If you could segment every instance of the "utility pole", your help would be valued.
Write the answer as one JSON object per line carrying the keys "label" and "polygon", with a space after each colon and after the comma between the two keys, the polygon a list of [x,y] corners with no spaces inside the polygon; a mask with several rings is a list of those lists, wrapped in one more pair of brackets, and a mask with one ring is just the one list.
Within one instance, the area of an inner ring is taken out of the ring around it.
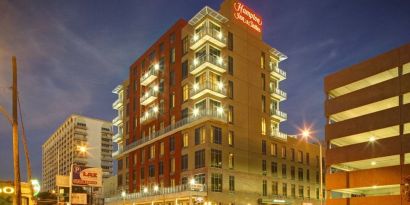
{"label": "utility pole", "polygon": [[14,183],[15,189],[14,204],[17,205],[21,205],[21,188],[20,173],[19,154],[19,150],[18,129],[18,121],[17,100],[17,69],[16,58],[14,55],[12,58],[13,84],[12,89],[12,110],[13,124],[12,128],[13,134],[13,150],[14,172]]}

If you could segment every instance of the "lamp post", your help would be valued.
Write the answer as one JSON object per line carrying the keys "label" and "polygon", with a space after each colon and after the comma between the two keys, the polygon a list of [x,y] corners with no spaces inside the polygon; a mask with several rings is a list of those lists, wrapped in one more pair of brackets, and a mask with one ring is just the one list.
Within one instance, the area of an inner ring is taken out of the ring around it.
{"label": "lamp post", "polygon": [[320,190],[319,194],[320,204],[322,205],[323,203],[323,169],[322,152],[322,145],[320,141],[316,137],[312,136],[311,135],[309,130],[303,130],[302,133],[302,137],[306,139],[306,140],[310,138],[311,139],[318,143],[319,147],[319,159],[320,177]]}

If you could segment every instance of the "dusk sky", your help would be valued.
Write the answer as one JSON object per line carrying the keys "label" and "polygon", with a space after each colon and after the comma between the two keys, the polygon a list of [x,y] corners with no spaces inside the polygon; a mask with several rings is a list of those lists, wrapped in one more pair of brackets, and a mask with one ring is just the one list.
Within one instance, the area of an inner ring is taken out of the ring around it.
{"label": "dusk sky", "polygon": [[[11,92],[8,88],[11,84],[11,56],[16,54],[19,68],[19,89],[27,134],[34,177],[41,178],[41,145],[70,114],[76,113],[112,121],[115,113],[111,106],[117,96],[111,93],[112,89],[128,76],[128,68],[158,37],[180,18],[188,20],[206,4],[218,11],[222,0],[212,1],[187,0],[115,1],[60,1],[0,0],[0,105],[11,111]],[[281,127],[282,131],[289,134],[296,134],[304,122],[311,124],[319,137],[324,138],[323,130],[325,123],[323,109],[324,94],[322,85],[324,76],[328,74],[399,46],[410,42],[410,0],[354,0],[349,1],[331,0],[311,0],[307,1],[285,0],[241,0],[247,5],[262,16],[264,21],[263,38],[268,44],[287,55],[288,59],[281,64],[281,68],[287,72],[287,79],[281,83],[281,88],[288,93],[288,99],[282,103],[281,109],[288,114],[288,119]],[[0,121],[0,179],[12,179],[13,175],[11,127],[2,115]],[[22,152],[21,170],[25,170],[25,163]],[[21,174],[25,179],[25,171]]]}

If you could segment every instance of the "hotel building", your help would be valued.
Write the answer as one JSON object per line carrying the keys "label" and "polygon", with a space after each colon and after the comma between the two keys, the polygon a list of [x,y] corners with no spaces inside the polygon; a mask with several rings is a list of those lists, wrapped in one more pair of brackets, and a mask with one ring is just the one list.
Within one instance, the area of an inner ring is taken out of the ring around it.
{"label": "hotel building", "polygon": [[325,78],[324,87],[327,98],[325,102],[325,112],[328,122],[325,128],[326,142],[328,147],[326,159],[327,170],[326,179],[326,189],[328,193],[327,205],[372,205],[376,204],[401,205],[410,204],[410,194],[409,190],[410,176],[410,43],[378,56],[329,75]]}
{"label": "hotel building", "polygon": [[[83,165],[91,167],[101,167],[103,171],[103,178],[108,177],[112,175],[113,169],[112,148],[113,150],[112,138],[113,134],[111,122],[106,121],[73,114],[74,115],[69,116],[46,141],[42,146],[42,191],[49,191],[56,190],[56,175],[62,175],[69,176],[71,167],[72,164]],[[83,153],[79,147],[83,147],[87,150]]]}
{"label": "hotel building", "polygon": [[[308,204],[318,204],[319,188],[319,147],[280,132],[280,124],[287,119],[287,115],[280,110],[280,103],[286,99],[286,93],[280,89],[280,82],[286,78],[286,72],[281,70],[279,64],[286,56],[262,41],[262,17],[238,1],[227,0],[222,3],[219,12],[206,6],[188,21],[179,20],[167,31],[142,55],[131,65],[127,87],[122,84],[114,90],[124,104],[118,105],[119,115],[113,122],[122,132],[122,139],[113,139],[120,146],[114,156],[118,161],[118,182],[120,195],[105,200],[109,204],[210,204],[300,204],[304,201]],[[122,122],[115,123],[117,119],[122,119]]]}

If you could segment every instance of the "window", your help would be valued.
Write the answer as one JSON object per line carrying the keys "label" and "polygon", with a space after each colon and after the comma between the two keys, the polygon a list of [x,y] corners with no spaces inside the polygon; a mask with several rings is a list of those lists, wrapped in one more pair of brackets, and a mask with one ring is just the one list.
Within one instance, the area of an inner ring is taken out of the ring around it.
{"label": "window", "polygon": [[316,183],[319,183],[320,179],[320,172],[318,171],[316,171]]}
{"label": "window", "polygon": [[213,143],[218,144],[222,144],[222,129],[218,127],[214,127],[213,125],[212,139]]}
{"label": "window", "polygon": [[262,189],[262,194],[263,196],[267,196],[267,181],[265,180],[263,180]]}
{"label": "window", "polygon": [[284,183],[282,185],[282,195],[285,197],[287,197],[288,193],[287,195],[287,185],[288,184]]}
{"label": "window", "polygon": [[196,174],[194,177],[195,181],[199,184],[205,184],[205,174]]}
{"label": "window", "polygon": [[307,186],[307,198],[311,199],[309,198],[311,198],[310,190],[310,186]]}
{"label": "window", "polygon": [[182,171],[186,171],[188,168],[188,155],[186,154],[187,155],[183,155],[181,158],[181,169]]}
{"label": "window", "polygon": [[263,52],[261,53],[260,62],[261,68],[264,69],[265,67],[265,53]]}
{"label": "window", "polygon": [[154,61],[155,55],[155,51],[152,51],[149,55],[148,59],[149,57],[149,62],[152,63],[153,59]]}
{"label": "window", "polygon": [[220,174],[212,173],[211,178],[211,191],[214,192],[222,192],[222,174]]}
{"label": "window", "polygon": [[118,182],[118,185],[121,186],[122,184],[122,175],[119,174],[117,178]]}
{"label": "window", "polygon": [[122,170],[123,165],[122,161],[123,163],[122,159],[119,159],[118,162],[118,170]]}
{"label": "window", "polygon": [[188,76],[188,61],[184,61],[182,64],[182,79],[186,79]]}
{"label": "window", "polygon": [[316,188],[316,199],[319,199],[319,194],[320,196],[319,192],[319,188]]}
{"label": "window", "polygon": [[184,133],[183,136],[183,143],[182,143],[184,148],[188,147],[189,141],[188,142],[189,137],[188,133]]}
{"label": "window", "polygon": [[293,148],[291,148],[291,161],[295,161],[295,149]]}
{"label": "window", "polygon": [[233,34],[230,32],[228,32],[228,49],[232,51],[233,51]]}
{"label": "window", "polygon": [[175,33],[171,33],[173,34],[170,34],[170,43],[174,43],[175,41],[175,37],[176,39]]}
{"label": "window", "polygon": [[234,92],[233,81],[228,81],[228,97],[231,99],[235,98],[234,97]]}
{"label": "window", "polygon": [[164,51],[164,43],[160,43],[159,46],[159,48],[160,52]]}
{"label": "window", "polygon": [[170,61],[171,63],[175,63],[175,48],[171,48],[170,53]]}
{"label": "window", "polygon": [[163,175],[164,171],[163,166],[163,161],[160,161],[159,164],[158,172],[160,173],[158,173],[160,176]]}
{"label": "window", "polygon": [[173,136],[171,136],[169,140],[169,146],[170,152],[176,151],[175,150],[175,137]]}
{"label": "window", "polygon": [[306,164],[309,165],[310,165],[310,157],[309,153],[306,153]]}
{"label": "window", "polygon": [[205,143],[205,137],[206,131],[204,127],[200,127],[202,128],[196,128],[195,131],[195,145],[197,145]]}
{"label": "window", "polygon": [[235,177],[233,176],[229,176],[229,191],[235,191]]}
{"label": "window", "polygon": [[266,122],[265,118],[262,117],[261,120],[261,133],[262,135],[266,135]]}
{"label": "window", "polygon": [[264,92],[266,89],[266,78],[264,73],[261,74],[262,88]]}
{"label": "window", "polygon": [[145,176],[144,171],[145,171],[144,167],[141,167],[140,174],[140,178],[143,179],[144,179]]}
{"label": "window", "polygon": [[302,198],[304,197],[304,187],[301,185],[299,185],[299,197]]}
{"label": "window", "polygon": [[303,152],[302,151],[298,151],[298,161],[299,163],[303,163]]}
{"label": "window", "polygon": [[275,144],[271,143],[271,155],[276,157],[277,155],[277,144]]}
{"label": "window", "polygon": [[295,180],[295,175],[296,175],[295,171],[295,167],[293,166],[291,166],[291,179],[294,180]]}
{"label": "window", "polygon": [[169,83],[171,86],[175,85],[175,72],[174,71],[170,71],[170,79]]}
{"label": "window", "polygon": [[303,181],[303,168],[298,168],[298,177],[299,181]]}
{"label": "window", "polygon": [[149,165],[149,177],[154,177],[155,175],[155,169],[154,165]]}
{"label": "window", "polygon": [[150,159],[156,158],[155,157],[155,145],[152,145],[150,148]]}
{"label": "window", "polygon": [[286,157],[286,147],[282,147],[281,151],[281,155],[284,160]]}
{"label": "window", "polygon": [[233,75],[234,71],[233,64],[233,58],[230,56],[228,56],[228,73],[231,75]]}
{"label": "window", "polygon": [[282,177],[285,178],[287,177],[287,168],[286,164],[282,164]]}
{"label": "window", "polygon": [[291,195],[292,197],[296,197],[296,186],[297,185],[293,184],[291,186]]}
{"label": "window", "polygon": [[222,152],[221,150],[211,149],[211,167],[222,168]]}
{"label": "window", "polygon": [[278,169],[277,168],[277,162],[271,162],[271,172],[272,176],[277,176]]}
{"label": "window", "polygon": [[307,182],[310,182],[310,171],[308,168],[306,171],[306,178]]}
{"label": "window", "polygon": [[181,111],[181,115],[182,119],[187,118],[189,113],[188,112],[188,108],[186,108]]}
{"label": "window", "polygon": [[262,112],[266,113],[266,97],[263,95],[262,94],[261,101]]}
{"label": "window", "polygon": [[164,154],[164,142],[160,142],[160,155],[163,156]]}
{"label": "window", "polygon": [[266,160],[262,160],[262,171],[263,175],[266,175],[267,169]]}
{"label": "window", "polygon": [[233,124],[234,120],[234,109],[232,105],[229,105],[228,116],[228,122],[232,124]]}
{"label": "window", "polygon": [[229,169],[233,169],[234,167],[234,154],[233,153],[229,153],[229,157],[228,161],[229,165]]}
{"label": "window", "polygon": [[228,145],[230,146],[234,146],[234,132],[233,131],[229,131],[228,134]]}
{"label": "window", "polygon": [[195,168],[198,169],[196,168],[201,168],[205,166],[205,151],[203,148],[202,150],[196,151],[195,154]]}
{"label": "window", "polygon": [[188,36],[185,36],[182,40],[182,54],[184,55],[188,52],[189,48],[188,43],[189,45]]}
{"label": "window", "polygon": [[175,106],[175,93],[172,93],[170,96],[170,108],[174,108]]}
{"label": "window", "polygon": [[278,195],[278,182],[274,181],[272,183],[272,194],[274,195]]}
{"label": "window", "polygon": [[184,102],[188,100],[189,98],[189,85],[187,84],[183,86],[183,100]]}
{"label": "window", "polygon": [[173,173],[175,172],[175,158],[171,158],[170,161],[170,172]]}
{"label": "window", "polygon": [[266,141],[264,140],[262,140],[262,154],[265,155],[266,155]]}
{"label": "window", "polygon": [[141,160],[140,160],[142,164],[145,162],[145,150],[144,148],[141,152]]}

